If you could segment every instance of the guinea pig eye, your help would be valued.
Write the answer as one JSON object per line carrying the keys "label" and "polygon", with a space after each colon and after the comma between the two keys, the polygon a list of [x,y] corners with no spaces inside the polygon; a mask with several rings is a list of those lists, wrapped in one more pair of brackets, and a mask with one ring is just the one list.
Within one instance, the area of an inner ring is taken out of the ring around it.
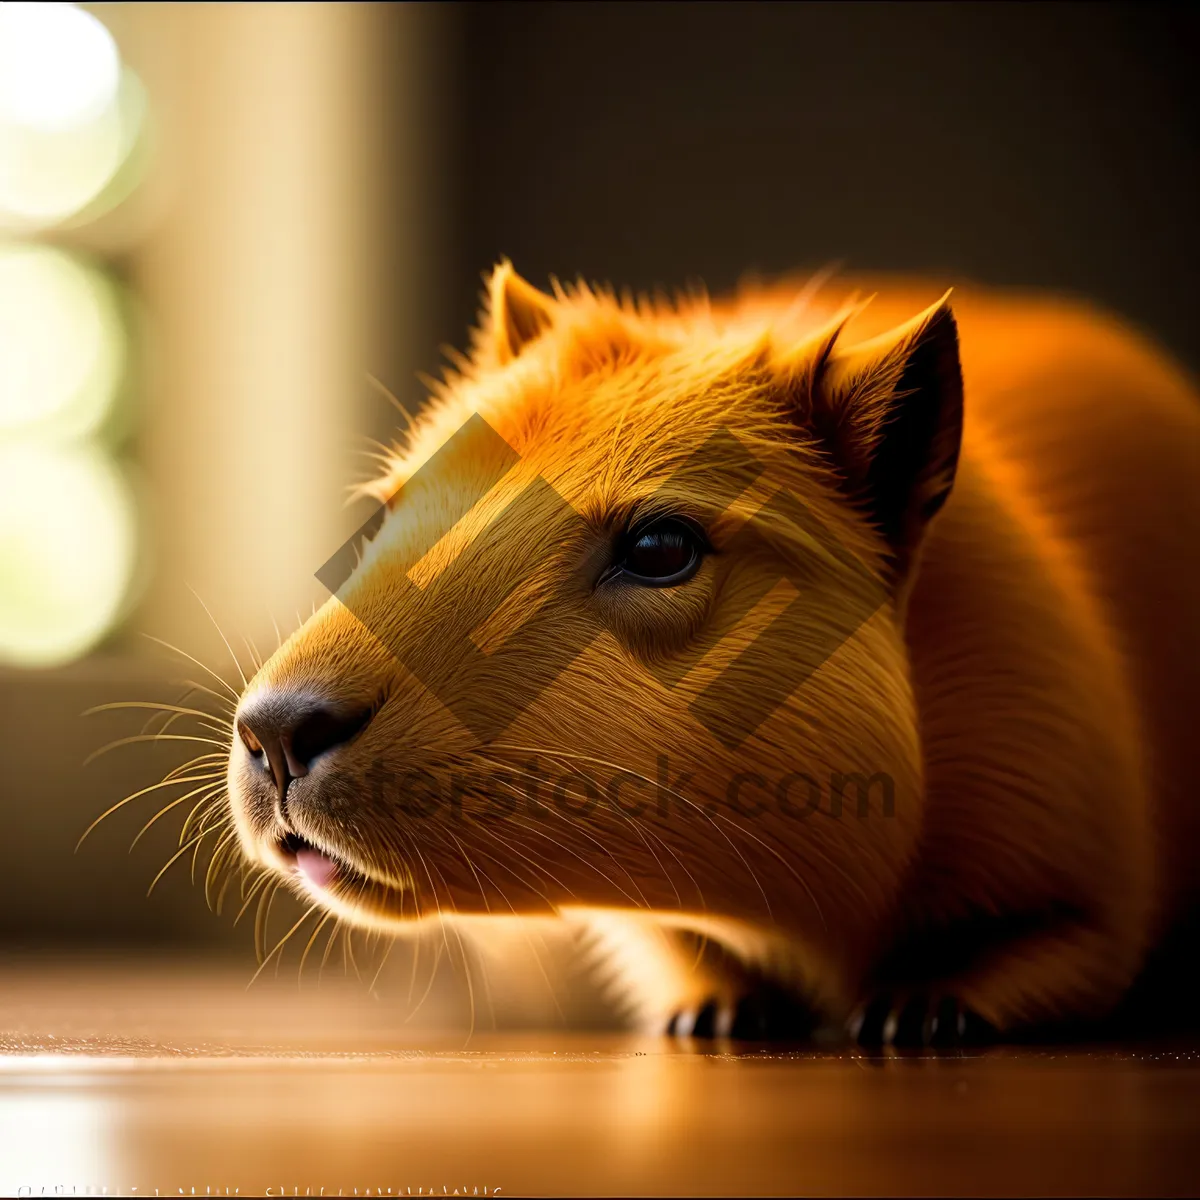
{"label": "guinea pig eye", "polygon": [[702,533],[688,521],[673,517],[660,519],[631,531],[622,542],[612,573],[621,575],[629,581],[643,586],[656,587],[678,586],[693,577],[707,548],[707,543]]}

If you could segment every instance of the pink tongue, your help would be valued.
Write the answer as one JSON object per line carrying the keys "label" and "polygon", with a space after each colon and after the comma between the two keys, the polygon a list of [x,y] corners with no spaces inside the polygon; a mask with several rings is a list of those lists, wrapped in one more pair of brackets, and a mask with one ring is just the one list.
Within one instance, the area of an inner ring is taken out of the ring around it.
{"label": "pink tongue", "polygon": [[300,849],[296,854],[296,864],[300,872],[316,885],[321,887],[328,886],[337,873],[337,863],[316,849]]}

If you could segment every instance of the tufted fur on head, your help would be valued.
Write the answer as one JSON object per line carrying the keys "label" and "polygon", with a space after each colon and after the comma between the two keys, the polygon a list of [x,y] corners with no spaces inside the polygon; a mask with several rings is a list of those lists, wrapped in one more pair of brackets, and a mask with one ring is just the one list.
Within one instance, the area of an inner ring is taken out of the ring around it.
{"label": "tufted fur on head", "polygon": [[[386,502],[446,431],[475,411],[504,426],[519,454],[545,448],[544,435],[555,432],[565,458],[573,458],[586,448],[569,440],[608,423],[619,435],[624,419],[655,421],[646,432],[661,439],[671,453],[698,423],[722,421],[774,463],[780,455],[834,484],[885,538],[871,550],[907,568],[926,523],[950,494],[962,433],[962,387],[950,293],[897,327],[857,343],[847,329],[871,304],[853,296],[837,308],[801,292],[797,305],[783,288],[715,306],[703,292],[675,299],[623,296],[580,282],[545,295],[520,278],[506,259],[490,273],[486,304],[472,339],[472,353],[434,389],[436,403],[406,447],[397,447],[390,467],[362,490]],[[639,443],[629,448],[649,458],[654,447]],[[642,463],[632,461],[633,482]]]}

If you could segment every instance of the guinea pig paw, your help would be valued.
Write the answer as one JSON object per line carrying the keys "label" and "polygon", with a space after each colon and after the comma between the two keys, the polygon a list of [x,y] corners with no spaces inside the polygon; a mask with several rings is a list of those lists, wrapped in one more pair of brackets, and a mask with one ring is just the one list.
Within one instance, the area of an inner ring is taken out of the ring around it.
{"label": "guinea pig paw", "polygon": [[911,994],[881,993],[858,1009],[848,1023],[847,1029],[851,1039],[863,1048],[944,1049],[984,1044],[995,1037],[996,1031],[990,1024],[953,995],[925,992],[916,992]]}
{"label": "guinea pig paw", "polygon": [[812,1016],[807,1008],[772,991],[752,992],[732,997],[709,997],[697,1005],[683,1008],[673,1013],[666,1022],[664,1031],[667,1036],[679,1038],[746,1040],[750,1041],[795,1040],[806,1037],[812,1030]]}
{"label": "guinea pig paw", "polygon": [[666,1022],[664,1031],[666,1036],[678,1038],[713,1038],[730,1036],[735,1016],[735,1007],[731,1002],[714,998],[710,998],[697,1005],[681,1008],[670,1015]]}

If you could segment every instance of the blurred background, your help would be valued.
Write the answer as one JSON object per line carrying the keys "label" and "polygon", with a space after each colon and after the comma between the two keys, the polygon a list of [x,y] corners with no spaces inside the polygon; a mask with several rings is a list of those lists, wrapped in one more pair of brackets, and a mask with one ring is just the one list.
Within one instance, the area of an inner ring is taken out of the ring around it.
{"label": "blurred background", "polygon": [[147,818],[194,783],[138,797],[74,846],[96,815],[208,746],[133,741],[84,764],[105,743],[165,727],[151,710],[83,711],[116,700],[221,708],[187,681],[223,689],[165,641],[238,686],[237,656],[245,668],[325,596],[313,574],[369,512],[346,503],[346,487],[369,472],[370,439],[388,440],[397,415],[366,377],[377,376],[411,411],[422,402],[418,372],[438,372],[443,344],[463,345],[479,304],[480,274],[504,254],[535,284],[556,273],[649,288],[702,280],[719,291],[750,270],[770,274],[843,261],[849,268],[928,271],[950,279],[1045,287],[1087,296],[1131,320],[1196,369],[1199,253],[1198,15],[1177,5],[1046,4],[26,4],[0,3],[0,806],[6,856],[0,875],[0,956],[48,951],[249,955],[251,929],[209,911],[184,854],[146,899],[148,885],[175,850],[189,798],[127,849]]}

